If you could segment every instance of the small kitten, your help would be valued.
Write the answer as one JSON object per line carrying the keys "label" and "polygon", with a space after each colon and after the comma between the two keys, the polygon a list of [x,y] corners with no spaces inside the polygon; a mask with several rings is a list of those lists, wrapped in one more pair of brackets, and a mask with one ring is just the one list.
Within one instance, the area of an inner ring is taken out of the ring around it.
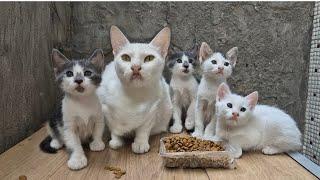
{"label": "small kitten", "polygon": [[228,85],[224,84],[219,85],[216,101],[216,114],[217,118],[216,135],[212,140],[219,140],[223,139],[229,141],[236,149],[235,157],[238,158],[242,155],[242,150],[259,149],[265,154],[270,155],[290,151],[298,151],[301,147],[301,134],[294,121],[288,114],[277,108],[265,105],[257,105],[258,97],[258,92],[256,91],[244,97],[231,93]]}
{"label": "small kitten", "polygon": [[40,147],[44,152],[50,153],[54,153],[64,145],[71,153],[70,157],[67,164],[69,168],[75,170],[83,168],[87,165],[87,159],[85,155],[81,144],[92,138],[92,140],[89,146],[91,151],[102,151],[105,147],[102,137],[105,125],[103,117],[101,104],[96,94],[96,90],[101,81],[101,73],[104,67],[104,56],[101,49],[96,50],[89,59],[75,60],[70,61],[62,54],[57,50],[53,48],[52,55],[56,80],[59,84],[65,95],[62,101],[62,108],[59,110],[54,118],[49,119],[48,128],[49,136],[41,142]]}
{"label": "small kitten", "polygon": [[226,83],[226,79],[232,74],[232,71],[236,64],[238,51],[238,47],[234,47],[227,52],[225,58],[220,52],[213,53],[213,52],[207,43],[203,42],[200,48],[199,56],[199,60],[201,65],[202,73],[202,78],[198,88],[196,101],[195,118],[195,130],[192,134],[192,136],[199,137],[203,137],[204,125],[204,121],[211,121],[207,126],[204,134],[204,138],[210,138],[211,134],[208,132],[212,132],[215,128],[215,118],[213,114],[216,94],[218,87],[221,83]]}
{"label": "small kitten", "polygon": [[198,54],[197,53],[197,47],[196,45],[192,50],[179,52],[174,52],[169,55],[168,67],[172,70],[172,75],[170,83],[170,87],[172,88],[173,92],[173,97],[172,101],[173,105],[173,115],[174,123],[170,128],[170,132],[175,133],[180,133],[183,127],[181,117],[182,119],[182,113],[185,109],[187,112],[185,123],[186,129],[190,130],[194,128],[194,115],[196,95],[198,86],[198,83],[196,79],[193,75],[196,69],[198,63],[197,58]]}
{"label": "small kitten", "polygon": [[114,149],[121,147],[124,143],[122,137],[134,134],[135,136],[132,146],[132,151],[136,153],[143,153],[148,152],[150,147],[149,142],[149,136],[167,130],[170,119],[172,115],[172,105],[169,91],[169,87],[162,75],[165,64],[165,60],[170,42],[170,29],[166,27],[159,32],[150,43],[130,43],[123,33],[116,26],[112,26],[110,32],[111,41],[114,57],[114,61],[109,64],[103,74],[103,79],[101,85],[97,91],[101,102],[103,111],[107,120],[107,124],[111,132],[111,139],[109,142],[109,146]]}

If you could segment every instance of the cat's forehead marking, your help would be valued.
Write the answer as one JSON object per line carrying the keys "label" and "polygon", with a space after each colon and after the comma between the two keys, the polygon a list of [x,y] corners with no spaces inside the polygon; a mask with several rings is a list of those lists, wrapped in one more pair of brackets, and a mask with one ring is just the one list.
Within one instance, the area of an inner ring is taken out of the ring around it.
{"label": "cat's forehead marking", "polygon": [[235,108],[240,108],[245,105],[247,104],[247,102],[245,98],[246,97],[243,97],[239,95],[233,94],[231,94],[227,96],[226,97],[224,101],[228,103],[232,103]]}
{"label": "cat's forehead marking", "polygon": [[188,62],[188,58],[189,60],[188,56],[187,56],[183,53],[182,57],[181,58],[182,61],[184,62]]}
{"label": "cat's forehead marking", "polygon": [[213,59],[221,62],[226,60],[224,56],[220,53],[213,53],[209,59],[212,60],[213,60]]}
{"label": "cat's forehead marking", "polygon": [[74,66],[73,67],[73,72],[76,73],[82,73],[83,71],[83,67],[78,63],[80,62],[76,62]]}

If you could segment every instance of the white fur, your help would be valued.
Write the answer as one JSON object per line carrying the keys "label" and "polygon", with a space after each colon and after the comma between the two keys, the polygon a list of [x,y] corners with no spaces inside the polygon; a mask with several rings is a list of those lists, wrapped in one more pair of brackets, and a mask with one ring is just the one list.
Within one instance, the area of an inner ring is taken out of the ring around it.
{"label": "white fur", "polygon": [[[146,153],[150,148],[148,140],[150,135],[159,133],[166,130],[172,114],[172,106],[169,91],[169,87],[162,76],[162,72],[164,67],[165,61],[163,55],[160,51],[161,47],[158,47],[151,43],[149,44],[129,43],[119,29],[113,27],[111,30],[114,36],[121,37],[113,42],[114,55],[114,61],[107,65],[102,77],[102,82],[98,92],[99,98],[103,105],[104,114],[107,120],[107,124],[111,132],[111,139],[109,142],[109,146],[114,149],[121,147],[123,143],[122,137],[134,133],[135,137],[132,146],[133,153]],[[141,79],[132,79],[133,72],[130,68],[134,65],[141,66]],[[130,62],[122,60],[123,53],[129,55],[131,59]],[[144,62],[144,58],[149,55],[153,55],[154,59],[149,62]],[[125,42],[119,49],[118,42]]]}
{"label": "white fur", "polygon": [[[249,150],[254,149],[261,150],[265,154],[273,154],[290,151],[295,151],[301,149],[301,134],[294,121],[288,114],[277,108],[265,105],[255,105],[257,101],[258,97],[256,92],[244,97],[235,94],[231,94],[230,90],[227,90],[225,94],[220,98],[221,94],[217,96],[216,108],[217,118],[216,135],[213,139],[215,140],[222,139],[229,141],[237,149],[235,157],[239,158],[242,154],[242,150]],[[232,112],[239,113],[239,115],[236,119],[232,119]],[[227,103],[232,103],[232,108],[227,107]],[[247,110],[243,112],[239,110],[243,107]],[[224,84],[223,86],[228,86]]]}
{"label": "white fur", "polygon": [[[218,87],[222,83],[226,83],[227,78],[231,76],[234,67],[236,63],[236,58],[232,61],[230,57],[226,58],[220,53],[216,53],[210,54],[206,57],[201,57],[201,53],[203,46],[203,44],[200,49],[200,54],[201,67],[203,75],[200,83],[198,88],[196,100],[195,111],[195,130],[192,134],[192,136],[199,137],[203,137],[206,139],[211,138],[210,132],[215,130],[215,118],[213,114],[214,110],[215,99]],[[229,54],[233,51],[232,56],[237,55],[237,48],[233,48],[226,53]],[[207,126],[204,133],[204,126],[206,120],[210,122]],[[212,61],[216,61],[216,64],[212,63]],[[230,63],[227,67],[225,63]]]}
{"label": "white fur", "polygon": [[182,66],[184,62],[188,63],[188,57],[184,54],[181,59],[183,63],[175,63],[175,64],[172,70],[172,77],[170,82],[170,86],[173,91],[173,100],[172,98],[173,106],[173,114],[174,124],[170,128],[170,132],[175,133],[179,133],[183,130],[181,118],[183,108],[187,109],[187,114],[185,124],[186,129],[190,130],[194,128],[194,117],[195,103],[198,84],[193,74],[194,70],[193,66],[190,62],[188,69],[188,73],[182,72],[186,69]]}

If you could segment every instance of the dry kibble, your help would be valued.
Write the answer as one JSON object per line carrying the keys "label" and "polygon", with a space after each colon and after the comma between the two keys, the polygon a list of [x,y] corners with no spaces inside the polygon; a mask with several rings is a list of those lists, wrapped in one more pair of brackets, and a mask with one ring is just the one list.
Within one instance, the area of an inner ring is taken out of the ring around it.
{"label": "dry kibble", "polygon": [[225,150],[221,145],[211,141],[198,139],[194,137],[188,136],[172,136],[164,138],[163,142],[164,142],[166,150],[169,152],[183,152],[202,151],[223,151]]}
{"label": "dry kibble", "polygon": [[112,171],[115,176],[115,178],[120,179],[121,177],[122,176],[127,173],[126,172],[126,171],[120,169],[122,168],[111,166],[106,166],[105,169],[111,171]]}
{"label": "dry kibble", "polygon": [[27,180],[27,177],[25,175],[21,175],[20,177],[19,175],[19,180]]}

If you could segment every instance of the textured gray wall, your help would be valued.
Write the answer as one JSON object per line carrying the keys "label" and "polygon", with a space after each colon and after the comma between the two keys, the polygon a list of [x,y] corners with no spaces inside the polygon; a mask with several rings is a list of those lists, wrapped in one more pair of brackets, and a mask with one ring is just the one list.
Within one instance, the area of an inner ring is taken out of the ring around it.
{"label": "textured gray wall", "polygon": [[296,119],[302,130],[305,109],[307,74],[307,70],[309,59],[310,40],[312,27],[312,18],[313,2],[275,2],[271,3],[255,2],[230,2],[226,3],[220,2],[159,2],[142,3],[134,2],[112,3],[73,3],[73,34],[70,46],[75,56],[87,54],[96,47],[103,47],[109,62],[112,58],[109,31],[111,25],[118,25],[131,40],[149,40],[164,26],[169,25],[172,29],[172,46],[176,49],[184,49],[192,47],[194,42],[200,43],[204,41],[208,42],[214,50],[225,52],[233,46],[239,46],[239,57],[235,72],[229,81],[234,91],[244,95],[258,89],[260,96],[260,103],[275,105],[284,109]]}
{"label": "textured gray wall", "polygon": [[53,78],[53,74],[51,62],[49,58],[49,54],[54,45],[57,47],[63,45],[69,35],[66,34],[67,30],[65,28],[70,24],[66,17],[70,18],[71,12],[68,4],[54,3],[28,3],[24,2],[10,3],[6,3],[0,2],[0,9],[0,82],[1,86],[0,101],[0,153],[7,149],[31,134],[38,129],[43,122],[48,116],[56,100],[56,89]]}
{"label": "textured gray wall", "polygon": [[111,25],[118,25],[131,40],[145,41],[151,39],[159,30],[168,25],[172,28],[172,48],[177,49],[184,49],[192,47],[194,42],[200,43],[204,41],[208,42],[214,50],[225,52],[234,45],[239,47],[239,61],[233,76],[229,81],[235,91],[242,94],[256,90],[260,91],[260,102],[279,106],[287,111],[298,121],[301,129],[303,125],[306,95],[307,72],[312,24],[312,9],[315,3],[309,2],[285,2],[277,3],[239,2],[235,3],[211,2],[151,2],[147,3],[131,2],[99,2],[45,3],[15,2],[17,3],[0,3],[0,82],[1,86],[0,101],[0,153],[7,149],[39,128],[50,112],[57,96],[57,89],[53,81],[52,66],[49,57],[52,47],[60,48],[68,57],[72,56],[76,57],[89,55],[94,48],[103,48],[109,62],[112,58],[109,31]]}

